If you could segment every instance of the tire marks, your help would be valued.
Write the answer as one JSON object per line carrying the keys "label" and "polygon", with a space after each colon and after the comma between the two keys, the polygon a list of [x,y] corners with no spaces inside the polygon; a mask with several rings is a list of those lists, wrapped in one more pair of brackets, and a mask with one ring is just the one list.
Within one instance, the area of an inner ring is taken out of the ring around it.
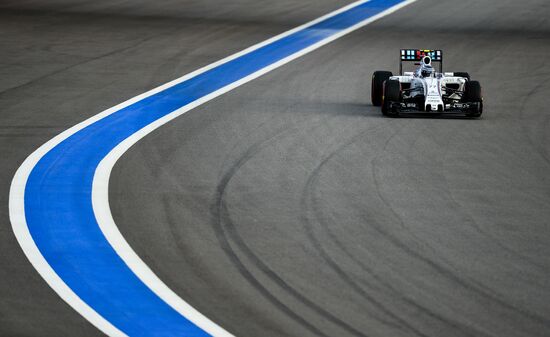
{"label": "tire marks", "polygon": [[275,306],[315,335],[320,336],[328,336],[272,294],[269,289],[258,280],[239,257],[232,245],[234,245],[252,261],[253,266],[263,273],[278,286],[308,308],[332,323],[354,336],[369,336],[356,329],[330,313],[295,289],[258,257],[248,246],[241,237],[232,221],[225,201],[226,191],[232,179],[243,165],[263,149],[282,138],[291,134],[297,130],[293,128],[288,128],[280,131],[268,138],[252,145],[224,172],[217,187],[216,197],[212,207],[212,211],[215,220],[214,227],[218,239],[221,246],[236,267],[247,281]]}

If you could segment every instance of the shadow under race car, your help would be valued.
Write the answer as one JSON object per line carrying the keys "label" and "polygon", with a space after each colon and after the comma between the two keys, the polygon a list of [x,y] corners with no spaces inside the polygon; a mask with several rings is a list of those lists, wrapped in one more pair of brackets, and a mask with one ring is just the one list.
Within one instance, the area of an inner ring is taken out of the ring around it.
{"label": "shadow under race car", "polygon": [[[483,111],[483,100],[480,83],[472,80],[467,72],[443,72],[443,58],[441,50],[426,50],[402,49],[400,54],[400,75],[394,76],[390,71],[375,71],[372,77],[371,96],[373,106],[381,106],[382,112],[385,116],[398,116],[401,112],[447,113],[460,113],[470,117],[480,117]],[[413,62],[418,66],[414,71],[403,72],[403,62]],[[435,72],[432,63],[439,63],[439,72]]]}

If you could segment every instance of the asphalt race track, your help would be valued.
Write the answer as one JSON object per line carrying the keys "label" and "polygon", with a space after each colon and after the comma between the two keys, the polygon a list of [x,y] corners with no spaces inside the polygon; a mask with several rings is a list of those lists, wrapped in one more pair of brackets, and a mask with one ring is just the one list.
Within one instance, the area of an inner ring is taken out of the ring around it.
{"label": "asphalt race track", "polygon": [[[550,336],[550,3],[544,0],[462,1],[420,0],[199,107],[156,130],[130,149],[117,163],[110,179],[110,205],[116,224],[132,248],[168,286],[200,312],[236,336],[395,336],[464,337]],[[0,189],[0,336],[97,336],[102,334],[57,296],[28,262],[12,232],[8,212],[8,190],[16,170],[30,153],[60,132],[113,105],[350,3],[345,1],[112,1],[27,0],[0,2]],[[481,119],[415,116],[385,118],[370,103],[370,78],[373,70],[397,70],[399,48],[443,48],[446,71],[467,71],[483,85],[485,111]]]}

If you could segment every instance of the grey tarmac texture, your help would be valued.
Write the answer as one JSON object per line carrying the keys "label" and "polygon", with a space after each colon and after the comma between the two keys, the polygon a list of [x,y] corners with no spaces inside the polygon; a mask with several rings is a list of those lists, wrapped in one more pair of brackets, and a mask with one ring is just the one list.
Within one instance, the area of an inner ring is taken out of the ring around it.
{"label": "grey tarmac texture", "polygon": [[[205,315],[238,336],[550,336],[550,126],[549,103],[550,5],[545,1],[445,1],[422,0],[182,116],[139,142],[117,163],[111,179],[110,200],[115,220],[128,242],[168,286]],[[2,15],[13,20],[1,20],[4,43],[20,47],[3,67],[1,103],[3,169],[0,181],[7,191],[13,172],[28,153],[62,130],[107,107],[342,5],[304,2],[287,11],[290,2],[263,3],[259,5],[188,2],[188,6],[166,1],[158,8],[147,3],[105,5],[80,1],[69,7],[68,1],[47,2],[8,2]],[[484,85],[485,115],[480,119],[407,117],[395,119],[382,118],[378,109],[370,106],[370,76],[375,69],[397,70],[397,50],[404,47],[443,48],[447,71],[467,71]],[[99,334],[51,292],[21,254],[6,221],[2,231],[2,271],[0,335],[94,335]],[[0,215],[7,220],[7,206]]]}
{"label": "grey tarmac texture", "polygon": [[209,1],[114,1],[109,0],[89,1],[17,1],[0,1],[0,152],[2,156],[0,163],[0,252],[0,336],[100,336],[100,332],[60,299],[31,266],[13,235],[8,215],[8,192],[12,177],[25,158],[41,145],[64,130],[116,104],[305,22],[345,5],[347,1],[319,1],[314,4],[303,1],[254,1],[251,7],[245,2]]}

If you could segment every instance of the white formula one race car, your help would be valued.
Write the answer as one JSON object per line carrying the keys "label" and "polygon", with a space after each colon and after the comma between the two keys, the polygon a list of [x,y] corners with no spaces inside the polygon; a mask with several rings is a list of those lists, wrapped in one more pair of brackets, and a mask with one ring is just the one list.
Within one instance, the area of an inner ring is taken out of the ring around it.
{"label": "white formula one race car", "polygon": [[[480,82],[470,80],[469,74],[465,72],[443,72],[443,56],[441,50],[428,50],[402,49],[400,53],[400,75],[395,76],[389,71],[375,71],[372,78],[371,94],[372,104],[376,106],[381,106],[382,112],[385,116],[397,116],[402,112],[446,113],[461,114],[476,118],[482,115],[483,107],[483,101]],[[403,71],[403,62],[413,62],[418,67],[413,71]],[[439,73],[434,70],[432,63],[439,63]]]}

